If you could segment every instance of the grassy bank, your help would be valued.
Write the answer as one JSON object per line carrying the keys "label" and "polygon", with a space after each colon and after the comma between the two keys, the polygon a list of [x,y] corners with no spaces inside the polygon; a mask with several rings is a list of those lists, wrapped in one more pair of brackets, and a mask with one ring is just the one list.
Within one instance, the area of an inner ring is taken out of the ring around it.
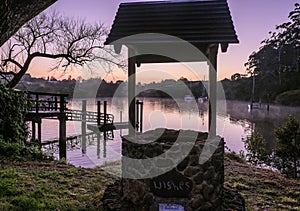
{"label": "grassy bank", "polygon": [[112,183],[114,180],[113,176],[112,176],[100,169],[90,169],[76,168],[72,166],[57,162],[20,161],[15,161],[0,159],[0,210],[85,210],[102,210],[101,198],[106,186]]}
{"label": "grassy bank", "polygon": [[[105,187],[113,182],[115,178],[111,175],[98,168],[90,169],[76,168],[70,165],[60,162],[16,161],[1,158],[0,163],[0,210],[102,210],[101,198],[103,194]],[[278,173],[263,169],[253,167],[247,164],[236,161],[225,157],[225,187],[238,191],[245,198],[247,210],[262,210],[266,207],[266,210],[300,210],[300,181],[285,178]]]}
{"label": "grassy bank", "polygon": [[281,210],[285,211],[288,210],[293,210],[300,211],[300,180],[288,179],[284,177],[280,174],[276,172],[269,170],[255,167],[245,163],[241,163],[242,160],[237,161],[229,159],[228,157],[225,157],[225,187],[231,189],[236,190],[242,195],[246,202],[246,210],[252,211],[253,210],[264,210],[273,211]]}

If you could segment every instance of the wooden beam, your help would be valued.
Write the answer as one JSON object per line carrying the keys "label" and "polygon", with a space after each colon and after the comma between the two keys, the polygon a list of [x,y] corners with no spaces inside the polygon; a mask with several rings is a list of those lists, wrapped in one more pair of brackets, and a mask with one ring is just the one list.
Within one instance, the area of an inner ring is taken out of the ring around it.
{"label": "wooden beam", "polygon": [[130,48],[128,48],[128,105],[129,129],[129,135],[135,135],[136,129],[135,131],[136,125],[136,113],[135,115],[136,105],[135,103],[136,99],[135,95],[136,77],[136,64],[134,55],[134,50]]}
{"label": "wooden beam", "polygon": [[218,44],[213,44],[215,45],[211,45],[208,49],[208,55],[210,63],[209,66],[209,130],[211,138],[216,136],[216,120],[217,122],[216,113],[216,109],[217,101],[216,103],[217,97],[217,60],[218,48]]}

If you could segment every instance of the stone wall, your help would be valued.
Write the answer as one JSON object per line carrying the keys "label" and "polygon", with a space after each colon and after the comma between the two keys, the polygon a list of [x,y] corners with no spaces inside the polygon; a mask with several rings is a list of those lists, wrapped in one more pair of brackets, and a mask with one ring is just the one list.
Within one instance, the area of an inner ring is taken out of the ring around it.
{"label": "stone wall", "polygon": [[[123,152],[122,169],[123,176],[122,185],[122,201],[134,210],[158,210],[159,204],[174,204],[182,206],[185,211],[206,210],[222,210],[223,198],[224,168],[224,141],[220,137],[217,144],[207,142],[207,133],[188,131],[182,131],[158,129],[133,137],[124,136],[122,148]],[[139,164],[131,164],[135,161],[126,159],[129,157],[133,159],[142,160]],[[206,162],[199,163],[200,155]],[[158,175],[163,171],[163,175]],[[186,156],[181,155],[186,154]]]}

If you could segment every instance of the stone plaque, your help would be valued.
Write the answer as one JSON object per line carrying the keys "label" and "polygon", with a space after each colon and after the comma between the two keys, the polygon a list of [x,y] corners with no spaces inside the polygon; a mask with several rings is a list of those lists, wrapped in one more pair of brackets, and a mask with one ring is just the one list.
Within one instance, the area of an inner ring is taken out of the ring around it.
{"label": "stone plaque", "polygon": [[159,211],[184,211],[184,207],[182,205],[172,204],[159,204]]}
{"label": "stone plaque", "polygon": [[150,181],[150,188],[153,193],[158,196],[170,198],[175,197],[188,197],[189,194],[192,190],[193,186],[193,182],[188,178],[182,175],[175,170],[172,170],[169,172],[154,178]]}

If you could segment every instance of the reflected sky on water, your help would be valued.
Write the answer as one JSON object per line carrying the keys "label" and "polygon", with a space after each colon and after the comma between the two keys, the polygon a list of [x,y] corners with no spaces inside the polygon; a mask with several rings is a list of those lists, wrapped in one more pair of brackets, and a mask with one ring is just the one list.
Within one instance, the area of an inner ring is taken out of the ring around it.
{"label": "reflected sky on water", "polygon": [[[248,102],[232,101],[226,101],[227,113],[218,113],[217,118],[217,134],[224,138],[227,147],[237,153],[245,149],[243,140],[245,140],[255,128],[264,136],[267,141],[267,147],[270,149],[274,147],[276,142],[273,132],[274,128],[281,126],[290,114],[294,114],[300,120],[300,107],[291,107],[271,105],[268,112],[264,103],[259,110],[248,111]],[[176,99],[176,101],[171,99],[151,98],[140,99],[144,102],[143,131],[151,130],[157,128],[184,129],[190,129],[204,132],[208,132],[208,103],[192,102],[198,106],[192,106],[191,102],[187,102],[182,99]],[[104,141],[102,137],[99,144],[96,138],[88,138],[87,145],[87,154],[90,160],[98,165],[100,165],[106,162],[120,159],[121,145],[120,133],[124,135],[128,134],[126,129],[121,131],[114,131],[114,140]],[[107,112],[114,114],[114,122],[127,122],[128,118],[127,109],[127,98],[106,98],[97,100],[103,101],[106,100],[108,105]],[[58,137],[58,120],[43,120],[42,129],[42,140],[47,140]],[[81,134],[81,126],[80,122],[75,122],[69,121],[67,124],[67,135]],[[95,99],[87,99],[87,111],[97,111],[97,104]],[[77,99],[67,105],[71,109],[81,109],[81,105],[82,99]],[[72,153],[76,152],[81,155],[81,145],[72,148]],[[224,105],[224,101],[220,101],[217,105]]]}

